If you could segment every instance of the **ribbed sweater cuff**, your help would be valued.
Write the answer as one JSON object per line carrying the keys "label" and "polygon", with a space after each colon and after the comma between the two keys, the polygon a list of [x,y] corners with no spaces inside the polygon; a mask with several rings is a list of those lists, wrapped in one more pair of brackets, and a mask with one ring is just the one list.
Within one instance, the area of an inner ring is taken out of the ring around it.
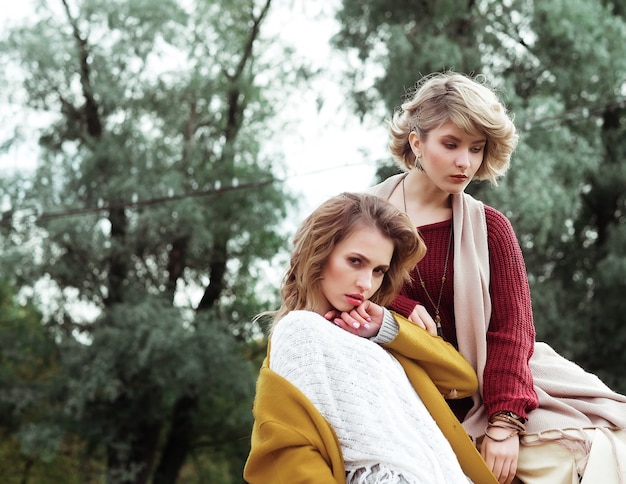
{"label": "ribbed sweater cuff", "polygon": [[399,326],[397,322],[391,313],[385,308],[383,308],[383,320],[381,326],[377,335],[371,338],[371,341],[382,345],[388,343],[394,339],[397,335],[399,331]]}

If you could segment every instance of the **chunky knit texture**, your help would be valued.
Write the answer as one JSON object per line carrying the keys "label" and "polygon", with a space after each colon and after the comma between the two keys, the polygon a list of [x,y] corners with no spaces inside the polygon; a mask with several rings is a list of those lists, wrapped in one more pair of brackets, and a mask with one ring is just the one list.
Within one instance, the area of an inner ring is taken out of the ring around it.
{"label": "chunky knit texture", "polygon": [[386,350],[374,342],[351,334],[333,325],[317,314],[306,311],[293,311],[280,321],[273,331],[270,348],[270,368],[301,390],[330,424],[337,434],[345,460],[348,483],[468,483],[466,479],[450,446],[411,385],[398,361]]}
{"label": "chunky knit texture", "polygon": [[[528,412],[537,407],[537,397],[533,387],[533,379],[529,370],[528,361],[532,353],[535,337],[530,295],[522,254],[509,221],[501,213],[485,205],[490,261],[490,289],[492,304],[492,315],[487,336],[488,346],[488,356],[483,377],[483,390],[484,404],[489,415],[501,410],[509,410],[526,417]],[[448,220],[418,228],[428,248],[428,252],[419,265],[427,290],[435,302],[438,298],[452,221]],[[451,252],[447,272],[447,277],[441,299],[440,314],[444,338],[457,348],[457,325],[466,324],[462,314],[455,317],[453,284],[454,276],[454,256]],[[435,311],[419,282],[417,271],[413,270],[411,274],[413,281],[407,284],[390,307],[407,317],[419,301],[433,316]]]}
{"label": "chunky knit texture", "polygon": [[[506,379],[514,372],[505,367],[511,362],[510,351],[514,354],[520,350],[510,341],[500,347],[503,351],[494,351],[494,347],[510,338],[504,324],[510,324],[513,335],[520,334],[519,323],[532,325],[529,291],[521,252],[509,223],[505,217],[465,193],[452,195],[454,238],[454,256],[453,301],[458,349],[475,368],[482,391],[472,395],[472,405],[463,421],[464,428],[475,438],[483,435],[489,415],[500,407],[517,412],[513,404],[520,399],[512,391],[520,391],[515,381],[509,382],[511,393],[505,401],[493,401],[493,392],[499,385],[499,378]],[[568,448],[578,448],[588,453],[590,469],[617,468],[621,483],[626,473],[619,455],[618,443],[626,432],[626,396],[614,392],[595,376],[559,355],[547,344],[534,341],[534,330],[529,326],[526,330],[530,348],[524,344],[520,351],[528,351],[529,369],[524,371],[532,380],[537,398],[533,408],[526,408],[530,413],[520,452],[539,442],[557,442]],[[612,452],[594,452],[595,446],[584,431],[595,427],[611,438]],[[397,175],[368,190],[387,199],[400,182],[402,175]],[[605,482],[595,471],[587,468],[583,482]],[[496,237],[504,230],[510,232],[510,243],[499,246]],[[495,264],[505,264],[513,260],[514,270],[493,269]],[[410,299],[404,297],[400,304],[406,311],[410,306]],[[494,361],[501,369],[499,373],[494,372]],[[558,462],[546,463],[546,467],[563,464]],[[520,364],[520,358],[513,357],[513,364]],[[512,287],[509,300],[505,289]],[[584,437],[572,437],[570,430]],[[508,312],[510,319],[498,317]],[[491,401],[491,408],[487,410],[487,401]]]}

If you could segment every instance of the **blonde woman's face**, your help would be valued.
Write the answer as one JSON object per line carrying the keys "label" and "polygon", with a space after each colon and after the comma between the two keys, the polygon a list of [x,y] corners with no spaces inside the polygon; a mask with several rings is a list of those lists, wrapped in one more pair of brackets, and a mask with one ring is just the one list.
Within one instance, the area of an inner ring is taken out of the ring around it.
{"label": "blonde woman's face", "polygon": [[320,282],[321,301],[320,306],[315,308],[316,312],[323,315],[330,310],[349,311],[371,297],[381,287],[385,274],[389,268],[394,250],[393,242],[374,228],[359,228],[338,244],[331,253],[322,272],[322,278]]}
{"label": "blonde woman's face", "polygon": [[480,167],[484,158],[486,142],[486,137],[481,135],[470,135],[452,122],[447,122],[440,127],[429,132],[426,140],[421,141],[416,133],[411,133],[409,141],[415,154],[419,156],[420,164],[433,183],[440,189],[448,193],[460,193],[465,189]]}

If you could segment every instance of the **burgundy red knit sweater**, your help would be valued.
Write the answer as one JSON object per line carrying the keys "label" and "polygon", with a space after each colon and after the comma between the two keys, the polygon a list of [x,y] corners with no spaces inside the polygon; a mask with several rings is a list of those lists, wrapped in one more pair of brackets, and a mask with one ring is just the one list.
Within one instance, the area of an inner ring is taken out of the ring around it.
{"label": "burgundy red knit sweater", "polygon": [[[538,405],[527,360],[535,341],[535,335],[530,294],[523,256],[511,224],[504,215],[491,207],[485,205],[485,212],[488,236],[492,313],[487,336],[487,358],[483,378],[483,398],[488,416],[500,410],[512,411],[524,417]],[[417,270],[412,271],[412,283],[407,284],[393,302],[390,308],[407,317],[420,302],[434,318],[436,304],[439,298],[452,221],[448,221],[418,227],[428,249],[427,254],[418,266],[429,294],[433,301],[433,305],[420,284]],[[444,338],[457,348],[456,324],[463,324],[463,316],[454,314],[453,273],[453,250],[449,251],[446,279],[443,289],[439,310]],[[451,401],[451,407],[461,421],[471,406],[471,401]]]}

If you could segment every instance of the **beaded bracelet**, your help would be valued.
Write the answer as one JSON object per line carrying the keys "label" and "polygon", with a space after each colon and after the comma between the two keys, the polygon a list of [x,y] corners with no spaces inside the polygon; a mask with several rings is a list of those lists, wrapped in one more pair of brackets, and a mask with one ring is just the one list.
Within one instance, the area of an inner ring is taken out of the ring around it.
{"label": "beaded bracelet", "polygon": [[519,420],[509,416],[509,415],[502,413],[496,413],[490,419],[489,423],[493,423],[494,421],[498,421],[513,425],[522,432],[526,430],[525,424]]}
{"label": "beaded bracelet", "polygon": [[491,423],[489,423],[486,428],[485,431],[485,436],[489,438],[491,440],[497,442],[502,442],[507,440],[512,437],[521,433],[519,429],[517,428],[513,428],[513,430],[510,434],[503,438],[496,438],[490,435],[488,431],[489,429],[493,427],[500,428],[507,428],[511,429],[511,427],[507,426],[499,425],[495,425]]}

